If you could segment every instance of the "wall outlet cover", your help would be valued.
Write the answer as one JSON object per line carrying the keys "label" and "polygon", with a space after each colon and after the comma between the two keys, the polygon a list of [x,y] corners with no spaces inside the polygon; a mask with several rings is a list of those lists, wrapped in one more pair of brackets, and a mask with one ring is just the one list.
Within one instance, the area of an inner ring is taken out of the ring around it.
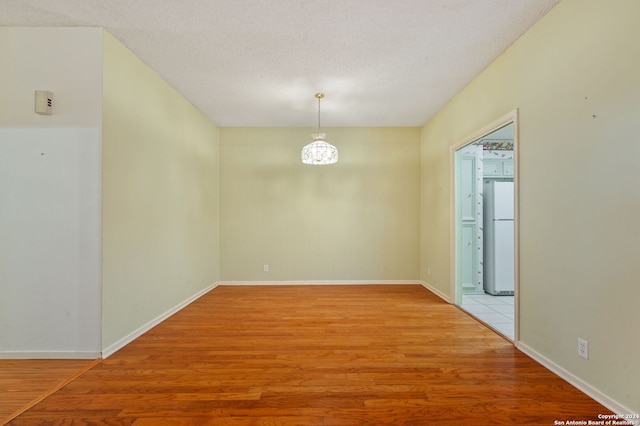
{"label": "wall outlet cover", "polygon": [[582,357],[582,358],[589,359],[588,346],[588,341],[584,340],[585,339],[578,338],[578,355]]}

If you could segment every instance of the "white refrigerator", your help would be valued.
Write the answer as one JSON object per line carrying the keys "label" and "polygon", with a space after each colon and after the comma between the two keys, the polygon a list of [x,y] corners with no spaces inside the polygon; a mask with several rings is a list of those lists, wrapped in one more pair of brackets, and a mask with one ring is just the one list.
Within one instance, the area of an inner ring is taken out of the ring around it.
{"label": "white refrigerator", "polygon": [[498,181],[486,181],[484,185],[483,200],[484,228],[484,255],[483,262],[484,272],[483,279],[485,292],[494,295],[514,295],[514,250],[515,246],[514,237],[514,182]]}

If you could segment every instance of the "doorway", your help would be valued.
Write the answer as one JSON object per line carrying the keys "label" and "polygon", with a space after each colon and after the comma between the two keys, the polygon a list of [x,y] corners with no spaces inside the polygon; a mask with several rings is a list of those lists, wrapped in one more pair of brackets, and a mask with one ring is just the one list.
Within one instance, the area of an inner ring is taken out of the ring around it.
{"label": "doorway", "polygon": [[452,206],[455,216],[452,232],[452,290],[457,305],[512,341],[517,341],[518,284],[517,187],[517,110],[485,127],[451,148],[453,189]]}

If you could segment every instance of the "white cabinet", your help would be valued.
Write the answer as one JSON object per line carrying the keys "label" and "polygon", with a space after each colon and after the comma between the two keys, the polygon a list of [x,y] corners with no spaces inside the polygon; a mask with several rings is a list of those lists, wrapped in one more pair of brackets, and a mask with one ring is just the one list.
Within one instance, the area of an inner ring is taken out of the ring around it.
{"label": "white cabinet", "polygon": [[514,169],[513,158],[509,158],[511,159],[504,159],[503,162],[503,176],[506,177],[513,177],[514,175]]}
{"label": "white cabinet", "polygon": [[464,293],[474,293],[478,291],[477,278],[477,227],[475,223],[463,223],[461,229],[461,280],[462,288]]}
{"label": "white cabinet", "polygon": [[478,227],[482,225],[478,223],[478,200],[480,188],[478,188],[478,179],[483,177],[478,175],[478,157],[475,155],[463,155],[460,166],[461,176],[461,190],[459,203],[460,209],[460,232],[459,249],[460,261],[459,268],[462,289],[464,293],[476,293],[483,287],[477,282],[479,264],[478,253],[479,242],[478,237]]}
{"label": "white cabinet", "polygon": [[475,223],[477,214],[477,195],[478,191],[477,186],[477,176],[476,157],[472,156],[463,156],[461,167],[461,218],[463,222]]}
{"label": "white cabinet", "polygon": [[513,177],[514,173],[513,158],[504,159],[500,158],[485,158],[483,161],[483,177]]}
{"label": "white cabinet", "polygon": [[498,159],[484,159],[483,164],[483,177],[502,177],[502,160]]}

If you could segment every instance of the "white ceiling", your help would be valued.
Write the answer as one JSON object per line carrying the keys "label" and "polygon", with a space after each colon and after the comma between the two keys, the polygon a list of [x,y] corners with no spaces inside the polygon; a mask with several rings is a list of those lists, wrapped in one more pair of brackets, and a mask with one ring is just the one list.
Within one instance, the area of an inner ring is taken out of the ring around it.
{"label": "white ceiling", "polygon": [[560,0],[0,0],[0,26],[99,26],[105,28],[144,61],[220,127],[314,127],[317,123],[317,102],[313,93],[325,92],[321,105],[322,126],[421,126],[533,24]]}

